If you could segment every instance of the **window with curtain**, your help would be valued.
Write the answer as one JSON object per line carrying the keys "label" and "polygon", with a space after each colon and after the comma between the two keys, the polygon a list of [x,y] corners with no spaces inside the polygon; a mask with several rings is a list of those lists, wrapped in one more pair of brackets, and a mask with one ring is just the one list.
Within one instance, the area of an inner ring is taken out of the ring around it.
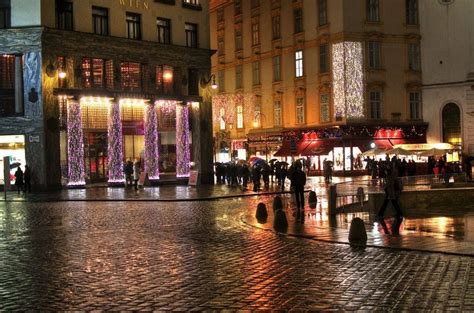
{"label": "window with curtain", "polygon": [[106,8],[92,6],[92,10],[93,30],[94,34],[103,35],[108,35],[109,33],[108,18],[108,9]]}
{"label": "window with curtain", "polygon": [[56,0],[56,28],[64,30],[73,30],[73,4],[71,1],[63,0]]}
{"label": "window with curtain", "polygon": [[157,18],[157,26],[158,38],[158,42],[164,44],[170,44],[171,42],[171,21],[170,19],[162,18]]}
{"label": "window with curtain", "polygon": [[140,40],[142,35],[141,34],[141,16],[142,15],[128,12],[126,14],[126,20],[127,38],[131,39]]}
{"label": "window with curtain", "polygon": [[298,78],[303,76],[303,51],[301,50],[297,50],[295,53],[295,76]]}
{"label": "window with curtain", "polygon": [[379,12],[379,0],[366,0],[366,11],[367,21],[372,22],[378,22],[380,21]]}
{"label": "window with curtain", "polygon": [[276,16],[272,16],[272,39],[279,39],[281,36],[281,28],[280,15],[274,15]]}
{"label": "window with curtain", "polygon": [[198,25],[196,24],[189,23],[185,23],[185,28],[186,46],[188,47],[197,48],[198,46]]}

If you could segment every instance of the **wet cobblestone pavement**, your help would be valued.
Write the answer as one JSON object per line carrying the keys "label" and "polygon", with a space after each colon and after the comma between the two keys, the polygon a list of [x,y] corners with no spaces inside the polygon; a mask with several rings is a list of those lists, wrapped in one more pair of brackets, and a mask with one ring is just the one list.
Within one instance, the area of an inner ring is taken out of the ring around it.
{"label": "wet cobblestone pavement", "polygon": [[242,222],[255,209],[257,202],[264,201],[271,208],[271,196],[227,199],[215,201],[157,202],[104,201],[98,202],[73,201],[41,203],[37,202],[0,202],[0,311],[21,310],[175,310],[179,311],[220,309],[347,310],[437,310],[474,311],[474,266],[472,257],[376,248],[370,247],[363,248],[279,235]]}

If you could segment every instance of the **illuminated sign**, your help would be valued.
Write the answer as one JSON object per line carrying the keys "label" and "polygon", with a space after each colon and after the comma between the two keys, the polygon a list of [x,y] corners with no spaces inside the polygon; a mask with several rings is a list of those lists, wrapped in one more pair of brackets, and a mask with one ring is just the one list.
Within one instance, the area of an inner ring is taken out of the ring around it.
{"label": "illuminated sign", "polygon": [[119,0],[119,3],[123,6],[127,6],[131,8],[141,9],[141,8],[145,9],[149,9],[149,5],[147,1],[145,0]]}

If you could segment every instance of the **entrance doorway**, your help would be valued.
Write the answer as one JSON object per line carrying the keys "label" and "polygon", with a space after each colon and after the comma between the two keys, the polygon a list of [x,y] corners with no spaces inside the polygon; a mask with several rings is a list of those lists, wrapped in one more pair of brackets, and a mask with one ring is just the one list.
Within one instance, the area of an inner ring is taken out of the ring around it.
{"label": "entrance doorway", "polygon": [[95,132],[93,133],[87,133],[87,145],[86,152],[87,154],[86,159],[86,163],[87,175],[89,179],[90,183],[105,182],[107,181],[108,173],[108,162],[107,155],[108,157],[107,148],[107,133],[101,132]]}

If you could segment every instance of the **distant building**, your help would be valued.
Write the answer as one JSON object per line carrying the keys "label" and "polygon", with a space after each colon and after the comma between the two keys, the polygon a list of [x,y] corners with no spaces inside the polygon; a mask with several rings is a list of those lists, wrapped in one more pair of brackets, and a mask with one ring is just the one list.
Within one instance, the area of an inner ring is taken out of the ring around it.
{"label": "distant building", "polygon": [[11,161],[29,165],[33,175],[33,184],[40,188],[57,188],[61,185],[78,186],[95,182],[124,183],[123,164],[127,159],[139,161],[151,181],[187,179],[193,161],[199,171],[203,182],[212,182],[212,147],[208,144],[212,139],[211,129],[207,126],[211,121],[210,87],[206,83],[210,74],[209,26],[207,1],[191,0],[12,0],[0,0],[0,7],[0,107],[0,156],[11,156]]}
{"label": "distant building", "polygon": [[448,142],[463,150],[464,154],[474,155],[474,21],[472,17],[474,13],[474,2],[469,0],[442,0],[438,1],[422,0],[420,4],[420,26],[423,38],[421,42],[422,52],[423,86],[423,101],[425,108],[424,118],[431,124],[427,136],[428,142]]}
{"label": "distant building", "polygon": [[217,78],[218,92],[213,98],[216,159],[225,160],[234,157],[247,158],[254,155],[269,159],[275,157],[310,158],[315,169],[321,169],[324,159],[333,160],[336,171],[361,171],[360,153],[373,146],[386,147],[401,143],[424,143],[427,125],[423,120],[423,109],[421,91],[420,33],[417,0],[293,0],[210,0],[211,47],[218,51],[212,58],[212,70]]}

